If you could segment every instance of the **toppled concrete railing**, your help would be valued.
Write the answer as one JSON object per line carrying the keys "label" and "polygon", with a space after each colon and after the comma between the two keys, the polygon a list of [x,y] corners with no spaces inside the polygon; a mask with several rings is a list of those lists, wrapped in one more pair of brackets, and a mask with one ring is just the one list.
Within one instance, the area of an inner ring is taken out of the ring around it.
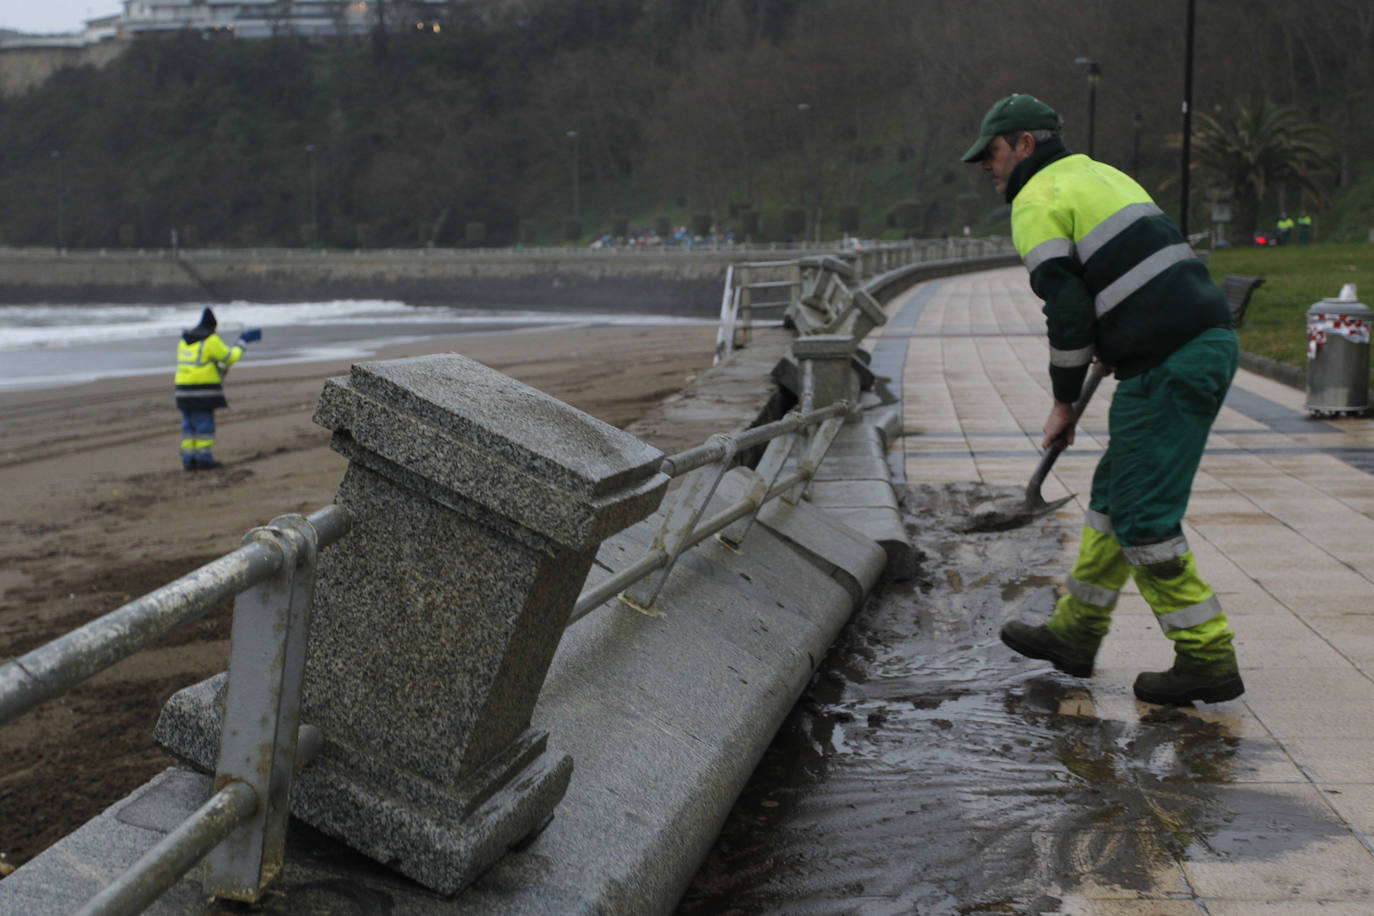
{"label": "toppled concrete railing", "polygon": [[[302,719],[323,731],[324,744],[314,763],[298,776],[292,802],[293,815],[443,894],[458,891],[548,818],[567,787],[572,761],[529,726],[532,709],[571,610],[601,540],[652,513],[666,488],[658,450],[474,361],[449,354],[354,366],[349,376],[327,382],[314,418],[335,432],[330,445],[350,460],[337,497],[355,521],[351,536],[321,557],[305,669]],[[205,765],[204,716],[177,716],[180,700],[159,726],[158,738],[170,752]]]}
{"label": "toppled concrete railing", "polygon": [[915,572],[916,552],[902,522],[898,496],[892,485],[886,453],[900,432],[900,416],[871,393],[861,397],[861,392],[871,389],[875,378],[868,367],[867,354],[858,346],[859,338],[843,334],[815,334],[796,338],[789,353],[775,367],[773,375],[778,384],[801,400],[810,388],[817,408],[842,398],[862,407],[836,435],[827,458],[807,488],[807,499],[845,524],[877,542],[887,554],[886,578],[907,579]]}
{"label": "toppled concrete railing", "polygon": [[[839,334],[812,332],[793,342],[778,372],[793,400],[817,406],[862,392],[859,407],[833,438],[803,502],[779,500],[764,507],[747,542],[705,541],[679,564],[647,616],[613,602],[559,637],[548,634],[559,601],[577,598],[579,569],[594,589],[651,546],[666,516],[653,508],[663,492],[655,450],[476,364],[453,372],[416,361],[362,366],[328,390],[319,410],[351,464],[339,500],[367,516],[372,548],[350,540],[354,561],[384,584],[342,566],[327,574],[337,594],[321,619],[329,643],[312,652],[307,721],[327,719],[326,751],[297,778],[293,812],[380,861],[376,865],[309,831],[299,832],[272,887],[274,905],[320,912],[366,899],[376,909],[436,913],[671,912],[776,728],[841,627],[883,573],[899,577],[912,552],[898,519],[895,532],[883,521],[895,504],[884,452],[900,430],[899,416],[872,392],[860,340],[883,316],[857,306],[837,312]],[[172,767],[0,884],[0,905],[42,916],[70,912],[195,810],[214,791],[209,775]],[[214,771],[224,697],[223,674],[175,695],[158,727],[161,743],[205,772]],[[765,388],[768,360],[676,404],[695,423],[725,404],[746,419],[789,399],[786,392],[739,398],[727,388]],[[191,873],[147,911],[167,916],[206,911],[203,885]],[[722,478],[707,513],[725,513],[757,485],[753,472],[737,467]],[[348,704],[375,680],[394,708],[358,712]],[[437,889],[468,886],[456,896],[441,896],[395,876],[392,866]],[[551,601],[519,590],[535,582],[565,592]],[[448,675],[474,680],[475,693],[442,682]],[[525,577],[509,588],[492,580]],[[568,428],[549,418],[566,412]]]}
{"label": "toppled concrete railing", "polygon": [[844,334],[860,340],[874,327],[885,323],[886,317],[881,305],[858,284],[858,275],[852,265],[833,257],[802,260],[802,293],[786,311],[787,318],[800,334]]}

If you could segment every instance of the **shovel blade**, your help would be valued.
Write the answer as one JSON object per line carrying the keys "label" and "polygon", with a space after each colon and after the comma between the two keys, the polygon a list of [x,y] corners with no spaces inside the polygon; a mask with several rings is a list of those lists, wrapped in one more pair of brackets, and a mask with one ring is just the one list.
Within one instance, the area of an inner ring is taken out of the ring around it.
{"label": "shovel blade", "polygon": [[1037,489],[1034,493],[1028,491],[1023,509],[1029,517],[1036,517],[1051,513],[1067,503],[1073,498],[1074,494],[1070,494],[1061,498],[1048,502],[1044,500]]}

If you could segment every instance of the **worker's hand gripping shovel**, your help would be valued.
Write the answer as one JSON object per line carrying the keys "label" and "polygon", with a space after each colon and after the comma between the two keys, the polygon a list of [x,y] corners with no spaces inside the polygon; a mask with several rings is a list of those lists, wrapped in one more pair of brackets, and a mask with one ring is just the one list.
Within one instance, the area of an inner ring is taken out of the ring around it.
{"label": "worker's hand gripping shovel", "polygon": [[[1027,487],[1023,510],[1029,518],[1049,513],[1063,505],[1073,498],[1073,493],[1049,503],[1045,501],[1041,493],[1041,487],[1056,459],[1066,446],[1066,440],[1062,436],[1053,442],[1045,452]],[[1106,367],[1100,362],[1095,362],[1085,380],[1079,397],[1072,406],[1072,426],[1076,424],[1103,377]]]}

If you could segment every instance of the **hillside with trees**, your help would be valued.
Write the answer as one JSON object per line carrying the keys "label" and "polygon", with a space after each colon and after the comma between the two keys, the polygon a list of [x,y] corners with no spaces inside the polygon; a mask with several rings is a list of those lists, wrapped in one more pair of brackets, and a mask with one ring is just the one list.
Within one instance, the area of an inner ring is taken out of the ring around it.
{"label": "hillside with trees", "polygon": [[[63,69],[38,90],[0,102],[0,242],[83,247],[165,247],[174,228],[183,245],[378,246],[551,244],[668,223],[768,239],[800,235],[890,237],[1006,231],[1006,209],[980,173],[958,162],[990,101],[1015,90],[1033,93],[1059,108],[1070,148],[1093,153],[1135,175],[1177,215],[1187,22],[1185,0],[1139,5],[1110,0],[1049,0],[992,7],[925,0],[527,0],[494,4],[455,3],[417,23],[404,3],[388,0],[370,37],[307,41],[291,35],[254,41],[188,32],[138,40],[110,66]],[[1313,211],[1320,225],[1362,239],[1374,216],[1345,202],[1373,197],[1362,180],[1374,136],[1374,4],[1361,0],[1258,5],[1229,0],[1197,0],[1192,228],[1206,227],[1209,191],[1230,191],[1262,224],[1280,209]],[[1258,180],[1233,173],[1257,147],[1281,161]],[[1266,124],[1286,125],[1284,138],[1241,134]],[[1097,62],[1101,77],[1090,85],[1084,60]]]}

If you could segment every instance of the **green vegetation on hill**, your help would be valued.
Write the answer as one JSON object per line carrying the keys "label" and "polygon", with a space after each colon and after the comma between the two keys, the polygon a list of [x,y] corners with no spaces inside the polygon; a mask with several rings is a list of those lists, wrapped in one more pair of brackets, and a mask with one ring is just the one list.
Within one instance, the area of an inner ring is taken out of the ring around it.
{"label": "green vegetation on hill", "polygon": [[[185,32],[141,39],[108,67],[64,69],[40,89],[0,102],[0,243],[80,247],[167,246],[173,228],[185,245],[324,245],[335,247],[586,242],[619,226],[646,231],[660,221],[775,240],[798,235],[887,237],[1006,232],[1005,206],[983,175],[958,161],[990,101],[1014,91],[1031,92],[1053,103],[1065,119],[1065,141],[1135,174],[1171,214],[1178,209],[1178,94],[1184,70],[1183,15],[1170,4],[1116,4],[1050,0],[997,8],[914,0],[549,0],[446,5],[439,30],[413,28],[402,0],[382,0],[391,27],[364,38],[308,42],[288,34],[257,42]],[[1333,138],[1330,170],[1312,178],[1335,202],[1343,237],[1356,238],[1370,208],[1341,203],[1374,146],[1374,112],[1359,98],[1374,51],[1368,0],[1312,0],[1300,5],[1198,4],[1194,109],[1222,115],[1265,94],[1316,122]],[[1297,212],[1302,188],[1268,187],[1256,206],[1267,225],[1284,199]],[[1200,174],[1191,194],[1193,230],[1205,224],[1208,205]],[[1091,97],[1080,57],[1100,61],[1102,74]]]}

